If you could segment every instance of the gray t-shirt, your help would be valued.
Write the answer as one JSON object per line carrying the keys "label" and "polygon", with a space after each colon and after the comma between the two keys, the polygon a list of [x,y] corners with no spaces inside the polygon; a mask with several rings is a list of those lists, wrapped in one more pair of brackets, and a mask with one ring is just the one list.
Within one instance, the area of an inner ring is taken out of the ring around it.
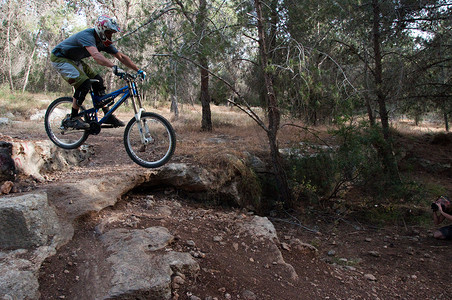
{"label": "gray t-shirt", "polygon": [[119,51],[112,45],[105,47],[101,41],[96,43],[95,32],[94,28],[90,28],[82,31],[71,36],[63,41],[55,47],[51,52],[58,57],[68,58],[75,61],[79,61],[84,58],[91,56],[85,47],[92,46],[96,47],[100,51],[106,52],[110,54],[115,54]]}

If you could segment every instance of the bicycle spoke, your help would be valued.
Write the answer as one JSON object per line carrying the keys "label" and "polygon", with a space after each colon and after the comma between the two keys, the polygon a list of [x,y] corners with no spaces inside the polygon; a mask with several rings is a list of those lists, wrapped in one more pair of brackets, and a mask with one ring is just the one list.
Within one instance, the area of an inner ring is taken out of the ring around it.
{"label": "bicycle spoke", "polygon": [[[152,113],[144,113],[141,117],[140,124],[134,119],[127,125],[124,137],[124,141],[126,149],[130,157],[137,163],[145,167],[157,167],[162,165],[168,161],[174,152],[175,146],[175,136],[174,131],[168,121],[159,115]],[[143,136],[140,135],[142,131]]]}
{"label": "bicycle spoke", "polygon": [[82,144],[86,139],[88,137],[88,133],[84,130],[78,130],[70,128],[65,128],[63,125],[63,121],[71,111],[72,107],[72,98],[68,97],[64,97],[56,100],[50,104],[47,110],[45,118],[45,125],[46,131],[50,139],[58,146],[67,149],[71,149],[76,148]]}

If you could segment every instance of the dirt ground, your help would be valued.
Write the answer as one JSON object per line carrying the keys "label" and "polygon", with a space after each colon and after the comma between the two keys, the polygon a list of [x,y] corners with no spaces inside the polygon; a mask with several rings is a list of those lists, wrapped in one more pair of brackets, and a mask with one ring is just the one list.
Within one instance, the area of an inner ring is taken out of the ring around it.
{"label": "dirt ground", "polygon": [[[267,216],[276,227],[284,260],[293,266],[298,276],[297,280],[291,280],[276,263],[264,264],[267,259],[267,245],[237,235],[237,223],[240,219],[252,217],[252,212],[226,207],[214,207],[193,201],[175,189],[157,189],[149,191],[135,191],[125,196],[116,206],[105,209],[97,215],[86,216],[77,221],[74,239],[60,249],[56,255],[46,260],[41,269],[40,282],[41,299],[89,299],[82,284],[86,267],[96,263],[102,268],[102,250],[96,234],[96,227],[102,219],[115,218],[107,227],[143,228],[152,225],[166,226],[176,238],[172,248],[181,251],[193,252],[201,268],[199,275],[195,278],[187,278],[186,283],[174,292],[177,299],[196,299],[192,295],[205,299],[306,299],[452,299],[452,288],[449,284],[450,276],[449,264],[452,260],[451,242],[434,240],[432,236],[433,225],[417,226],[406,224],[388,224],[384,226],[364,222],[352,214],[339,214],[323,207],[308,207],[303,210],[303,214],[275,212]],[[50,183],[72,181],[89,176],[106,176],[118,169],[138,168],[128,157],[122,145],[122,129],[110,129],[90,137],[86,143],[94,145],[95,155],[86,165],[72,168],[68,171],[48,174],[48,182],[32,182],[23,180],[17,186],[41,188]],[[211,133],[178,133],[178,147],[171,162],[189,161],[197,155],[183,148],[189,145],[209,145],[211,138],[221,136],[231,139],[230,148],[247,139],[237,129],[227,132],[215,131]],[[413,155],[442,163],[452,163],[451,144],[433,145],[430,132],[400,138]],[[19,126],[2,127],[2,134],[21,139],[46,139],[45,132],[26,122]],[[420,169],[410,170],[412,178],[443,186],[448,193],[452,192],[451,178],[444,174],[433,174]],[[148,208],[145,204],[149,200],[167,206],[173,212],[169,218],[143,218]],[[290,245],[295,238],[312,245],[319,251],[300,251]],[[350,193],[349,197],[363,197],[364,195]],[[223,236],[221,242],[212,238],[219,235]],[[221,151],[228,151],[228,147],[222,145]]]}

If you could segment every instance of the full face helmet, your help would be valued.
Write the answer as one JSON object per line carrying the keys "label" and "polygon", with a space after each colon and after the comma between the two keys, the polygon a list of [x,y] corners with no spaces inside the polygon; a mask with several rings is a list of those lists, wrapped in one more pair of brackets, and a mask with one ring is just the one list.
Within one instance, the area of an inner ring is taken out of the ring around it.
{"label": "full face helmet", "polygon": [[107,47],[111,45],[113,43],[111,39],[112,34],[116,32],[120,32],[120,28],[115,19],[110,17],[106,15],[101,15],[103,16],[98,17],[94,24],[94,28],[97,34],[101,40],[103,44]]}

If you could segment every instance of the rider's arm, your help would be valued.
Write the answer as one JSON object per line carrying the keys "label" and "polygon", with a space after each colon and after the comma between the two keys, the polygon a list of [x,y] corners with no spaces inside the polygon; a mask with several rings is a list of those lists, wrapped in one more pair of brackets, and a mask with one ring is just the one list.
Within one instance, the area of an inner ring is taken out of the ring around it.
{"label": "rider's arm", "polygon": [[132,61],[129,57],[121,52],[117,52],[117,53],[113,55],[122,63],[126,66],[132,69],[137,72],[139,69]]}
{"label": "rider's arm", "polygon": [[433,216],[434,224],[437,225],[441,223],[445,218],[441,213],[438,216],[437,212],[433,212]]}
{"label": "rider's arm", "polygon": [[443,211],[442,206],[440,205],[438,205],[438,210],[440,213],[440,217],[442,217],[441,221],[445,219],[450,220],[448,221],[452,221],[452,216],[449,214]]}
{"label": "rider's arm", "polygon": [[96,47],[92,46],[87,46],[86,49],[97,63],[100,65],[108,67],[110,67],[110,68],[114,66],[114,64],[102,54],[100,53]]}

